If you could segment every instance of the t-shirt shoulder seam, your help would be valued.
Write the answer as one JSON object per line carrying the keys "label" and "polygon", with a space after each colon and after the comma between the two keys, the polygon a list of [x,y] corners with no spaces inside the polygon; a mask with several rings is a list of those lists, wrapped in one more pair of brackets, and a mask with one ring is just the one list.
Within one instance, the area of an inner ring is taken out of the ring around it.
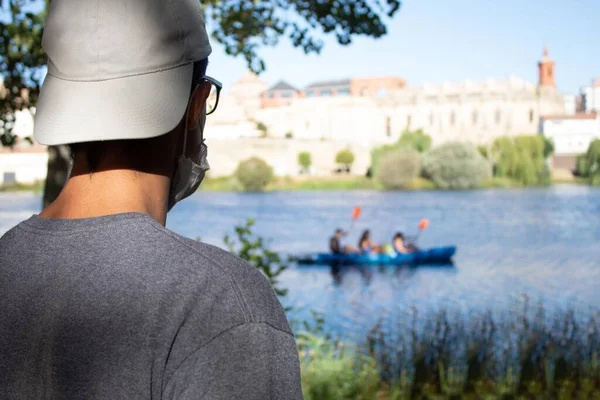
{"label": "t-shirt shoulder seam", "polygon": [[224,275],[229,282],[233,289],[243,314],[245,323],[251,322],[255,319],[247,303],[245,298],[242,293],[237,282],[233,276],[220,268],[218,262],[212,258],[202,253],[184,241],[175,234],[150,222],[147,223],[160,233],[175,241],[189,250],[210,262],[212,267],[220,273]]}
{"label": "t-shirt shoulder seam", "polygon": [[234,330],[245,326],[258,325],[264,325],[269,327],[277,331],[285,334],[294,340],[294,335],[290,332],[281,329],[273,325],[267,321],[252,321],[233,325],[226,329],[220,332],[200,345],[189,353],[177,366],[165,381],[165,387],[167,387],[170,380],[185,363],[189,359],[195,354],[214,341],[225,334]]}

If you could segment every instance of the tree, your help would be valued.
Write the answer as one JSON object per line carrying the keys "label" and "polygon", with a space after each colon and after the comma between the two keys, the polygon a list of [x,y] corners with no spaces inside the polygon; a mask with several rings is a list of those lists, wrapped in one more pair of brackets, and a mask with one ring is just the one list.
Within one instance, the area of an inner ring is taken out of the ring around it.
{"label": "tree", "polygon": [[268,184],[272,181],[274,176],[272,167],[268,165],[265,161],[257,157],[254,157],[240,162],[234,174],[236,178],[240,183],[245,191],[250,192],[258,192],[263,191]]}
{"label": "tree", "polygon": [[407,130],[403,132],[397,144],[401,147],[408,147],[413,149],[420,153],[423,153],[427,151],[431,148],[432,140],[430,136],[425,133],[422,129],[419,129],[415,131],[409,131]]}
{"label": "tree", "polygon": [[298,162],[301,168],[301,173],[308,173],[312,164],[312,158],[310,153],[308,152],[300,152],[298,155]]}
{"label": "tree", "polygon": [[404,131],[399,139],[396,143],[375,148],[371,153],[371,170],[374,174],[378,169],[379,162],[386,154],[396,152],[401,149],[408,148],[412,149],[420,153],[423,153],[430,149],[432,142],[432,138],[420,129],[415,131]]}
{"label": "tree", "polygon": [[263,138],[268,136],[268,127],[262,122],[258,122],[256,125],[256,129],[260,131],[261,133],[261,137],[263,137]]}
{"label": "tree", "polygon": [[[242,56],[251,70],[260,74],[266,67],[264,61],[259,55],[261,48],[275,46],[282,37],[290,40],[293,46],[301,49],[306,53],[320,53],[324,45],[323,36],[333,35],[341,45],[349,45],[356,36],[379,38],[387,34],[387,19],[395,16],[401,5],[401,0],[339,0],[335,1],[307,0],[226,1],[220,0],[202,0],[200,3],[214,40],[224,46],[227,54],[234,56]],[[45,0],[41,12],[30,12],[41,4],[35,0],[8,0],[0,4],[4,17],[0,23],[0,70],[7,89],[5,97],[0,96],[0,117],[4,125],[1,137],[3,146],[15,143],[9,126],[14,120],[14,113],[24,107],[34,107],[39,91],[39,80],[45,61],[41,45],[42,28],[49,0]],[[61,176],[66,176],[69,163],[67,148],[53,149],[48,166],[48,182],[59,187],[48,188],[44,197],[45,203],[53,201],[52,193],[60,192]],[[23,89],[27,89],[28,97],[23,95]]]}
{"label": "tree", "polygon": [[469,189],[477,187],[485,179],[491,177],[491,169],[489,164],[474,146],[468,143],[458,142],[450,142],[434,148],[424,155],[423,162],[423,168],[424,174],[434,182],[439,189]]}
{"label": "tree", "polygon": [[600,184],[600,139],[596,139],[591,142],[585,155],[581,155],[577,160],[577,170],[578,174],[589,179],[591,184]]}
{"label": "tree", "polygon": [[512,138],[504,137],[496,139],[493,144],[491,150],[491,156],[495,163],[494,168],[495,176],[508,178],[524,185],[539,185],[549,183],[549,178],[550,174],[546,162],[546,157],[552,153],[551,148],[553,144],[540,135],[523,135]]}
{"label": "tree", "polygon": [[355,157],[353,153],[348,149],[337,152],[335,160],[337,164],[342,164],[348,173],[349,172],[350,172],[352,164],[354,163]]}
{"label": "tree", "polygon": [[410,148],[405,148],[392,152],[386,153],[379,164],[378,169],[375,173],[376,178],[381,182],[386,189],[401,189],[418,177],[421,172],[421,154]]}

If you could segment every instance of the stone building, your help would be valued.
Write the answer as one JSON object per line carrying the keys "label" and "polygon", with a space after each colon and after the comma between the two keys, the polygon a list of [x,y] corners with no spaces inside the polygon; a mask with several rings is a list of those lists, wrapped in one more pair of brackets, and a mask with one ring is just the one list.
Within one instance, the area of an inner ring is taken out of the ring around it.
{"label": "stone building", "polygon": [[380,107],[385,110],[385,134],[393,140],[405,129],[422,129],[430,135],[435,143],[454,140],[467,141],[483,145],[490,143],[499,136],[538,133],[541,116],[548,114],[565,114],[565,98],[557,90],[554,77],[555,71],[554,64],[546,50],[539,64],[539,81],[537,85],[512,76],[505,80],[488,79],[482,82],[465,81],[460,83],[445,82],[441,85],[425,84],[421,87],[400,89],[395,91],[389,96],[377,98]]}

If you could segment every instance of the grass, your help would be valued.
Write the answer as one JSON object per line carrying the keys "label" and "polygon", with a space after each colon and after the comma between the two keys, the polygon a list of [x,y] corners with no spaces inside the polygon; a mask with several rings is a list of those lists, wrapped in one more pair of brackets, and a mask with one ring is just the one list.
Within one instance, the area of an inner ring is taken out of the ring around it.
{"label": "grass", "polygon": [[526,300],[524,306],[516,312],[499,317],[492,317],[491,313],[466,318],[443,311],[427,316],[423,322],[417,322],[417,314],[413,311],[413,318],[401,321],[384,329],[381,324],[373,328],[363,345],[349,345],[341,341],[305,332],[297,334],[301,364],[304,395],[306,399],[394,399],[565,399],[600,399],[600,314],[584,318],[571,311],[560,312],[549,317],[542,308],[530,310]]}
{"label": "grass", "polygon": [[0,192],[4,193],[11,192],[29,192],[42,193],[44,186],[44,181],[37,181],[32,184],[18,184],[20,183],[9,185],[0,185]]}

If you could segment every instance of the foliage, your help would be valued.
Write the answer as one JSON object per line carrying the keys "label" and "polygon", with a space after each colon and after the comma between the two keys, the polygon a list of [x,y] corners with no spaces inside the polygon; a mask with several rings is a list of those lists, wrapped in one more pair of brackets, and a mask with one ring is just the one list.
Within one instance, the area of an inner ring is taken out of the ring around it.
{"label": "foliage", "polygon": [[577,160],[577,171],[579,175],[587,178],[592,185],[600,185],[600,139],[596,139],[591,142],[585,155],[579,156]]}
{"label": "foliage", "polygon": [[432,142],[431,137],[420,129],[415,131],[409,131],[407,130],[403,132],[399,140],[395,143],[375,148],[371,153],[371,171],[376,172],[378,169],[380,160],[388,153],[392,153],[405,148],[411,148],[418,152],[423,153],[429,150]]}
{"label": "foliage", "polygon": [[502,189],[517,188],[523,186],[509,178],[501,177],[491,177],[491,178],[483,180],[479,186],[479,187],[483,189],[492,188]]}
{"label": "foliage", "polygon": [[350,166],[354,163],[355,157],[353,153],[348,149],[344,149],[346,150],[339,151],[336,155],[335,161],[339,164],[342,164],[349,167]]}
{"label": "foliage", "polygon": [[9,185],[0,185],[0,192],[30,192],[41,193],[43,188],[43,181],[37,181],[32,184],[22,184],[18,183]]}
{"label": "foliage", "polygon": [[288,139],[293,139],[294,137],[294,135],[292,131],[288,131],[287,133],[286,131],[285,138]]}
{"label": "foliage", "polygon": [[241,1],[205,0],[200,3],[205,10],[208,26],[212,28],[212,37],[225,48],[226,53],[235,56],[242,55],[250,68],[256,72],[262,72],[265,68],[264,62],[258,55],[258,50],[265,46],[274,46],[283,37],[288,37],[293,46],[302,48],[306,53],[320,53],[323,46],[322,33],[335,35],[338,42],[343,45],[350,44],[353,36],[365,36],[377,38],[384,36],[387,32],[385,19],[394,16],[400,7],[400,0],[341,0],[337,1],[305,0],[301,1],[289,0]]}
{"label": "foliage", "polygon": [[304,390],[306,399],[370,398],[375,399],[593,399],[600,398],[600,314],[593,314],[588,318],[577,319],[574,311],[565,311],[549,317],[542,308],[530,310],[526,299],[522,307],[513,312],[494,317],[490,312],[467,317],[443,311],[426,315],[421,320],[413,307],[412,318],[401,320],[384,328],[382,323],[376,325],[368,334],[365,342],[359,346],[349,346],[339,340],[302,332],[298,336]]}
{"label": "foliage", "polygon": [[386,189],[402,189],[410,182],[417,178],[421,172],[421,157],[419,153],[409,148],[405,148],[397,151],[386,153],[379,164],[378,169],[375,173],[376,177]]}
{"label": "foliage", "polygon": [[546,155],[549,151],[548,147],[551,142],[547,142],[544,137],[537,135],[525,135],[512,138],[506,137],[499,138],[494,141],[491,151],[492,157],[495,162],[495,176],[509,178],[523,185],[541,185],[548,184],[550,179],[550,172],[546,164]]}
{"label": "foliage", "polygon": [[39,9],[39,2],[32,0],[13,0],[0,3],[0,7],[3,17],[0,21],[0,75],[3,81],[0,98],[0,143],[4,146],[11,146],[16,143],[16,139],[12,132],[15,120],[15,112],[35,106],[39,93],[39,88],[41,84],[42,70],[46,63],[46,58],[41,47],[41,40],[43,27],[46,15],[45,8],[40,12],[35,12],[36,4]]}
{"label": "foliage", "polygon": [[543,155],[544,153],[544,158],[547,159],[553,155],[555,150],[554,142],[549,138],[543,136],[544,144],[544,150]]}
{"label": "foliage", "polygon": [[478,150],[483,157],[487,159],[489,158],[489,154],[488,147],[486,146],[481,145],[477,147]]}
{"label": "foliage", "polygon": [[427,151],[431,148],[432,140],[430,136],[425,133],[422,129],[417,129],[419,130],[413,131],[405,130],[402,134],[400,138],[397,143],[401,147],[408,147],[413,149],[420,153],[423,153]]}
{"label": "foliage", "polygon": [[263,191],[267,185],[272,181],[274,176],[272,167],[268,165],[265,161],[257,157],[254,157],[240,162],[234,174],[236,178],[242,186],[243,190],[249,192],[256,192]]}
{"label": "foliage", "polygon": [[300,152],[298,155],[298,163],[301,167],[303,173],[308,172],[312,164],[312,158],[310,153],[308,152]]}
{"label": "foliage", "polygon": [[265,239],[254,234],[252,230],[255,224],[255,220],[249,218],[244,225],[234,227],[235,239],[228,235],[224,236],[224,241],[230,252],[236,255],[249,263],[266,276],[278,296],[285,296],[288,289],[280,288],[279,276],[289,267],[283,263],[279,254],[268,249]]}
{"label": "foliage", "polygon": [[450,142],[434,148],[424,155],[423,162],[423,169],[424,175],[433,181],[439,189],[469,189],[477,187],[481,182],[491,176],[490,164],[485,160],[474,146],[468,143],[456,142]]}
{"label": "foliage", "polygon": [[303,395],[306,400],[342,400],[361,399],[368,400],[376,398],[380,380],[375,361],[372,357],[361,353],[353,346],[347,346],[341,341],[331,341],[322,337],[302,332],[297,335],[297,341],[300,352],[299,356],[301,366]]}
{"label": "foliage", "polygon": [[268,127],[262,122],[257,122],[256,125],[256,129],[261,132],[261,137],[265,138],[266,137],[268,136]]}
{"label": "foliage", "polygon": [[436,186],[434,182],[428,179],[422,177],[418,177],[413,180],[409,182],[405,185],[405,189],[408,190],[432,190],[436,188]]}

